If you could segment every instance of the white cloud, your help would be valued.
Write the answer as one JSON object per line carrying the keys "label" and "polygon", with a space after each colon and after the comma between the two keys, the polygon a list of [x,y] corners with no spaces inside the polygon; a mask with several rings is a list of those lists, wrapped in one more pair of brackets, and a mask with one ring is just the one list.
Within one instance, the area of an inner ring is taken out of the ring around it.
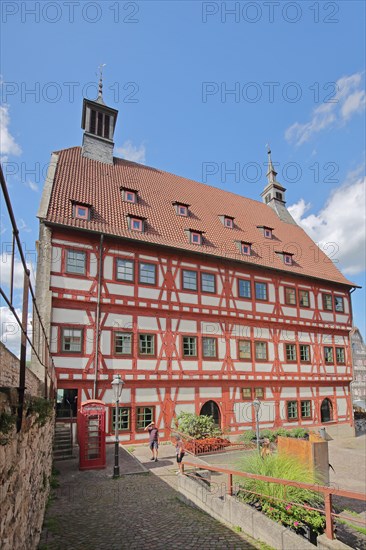
{"label": "white cloud", "polygon": [[8,155],[12,155],[16,156],[20,155],[22,151],[20,147],[16,142],[14,138],[11,134],[9,128],[10,122],[9,109],[9,105],[3,104],[5,105],[0,106],[0,157],[3,162],[7,159]]}
{"label": "white cloud", "polygon": [[340,78],[335,84],[335,88],[336,92],[334,97],[330,98],[327,103],[323,103],[313,110],[310,121],[303,123],[296,122],[289,127],[285,132],[285,137],[288,141],[297,145],[301,145],[310,139],[312,135],[320,131],[337,124],[341,125],[345,123],[354,115],[361,112],[365,109],[366,101],[366,95],[362,85],[362,73],[356,73],[352,75]]}
{"label": "white cloud", "polygon": [[[11,264],[11,253],[7,251],[1,253],[0,258],[0,286],[4,288],[10,288]],[[23,264],[19,258],[15,257],[14,260],[13,283],[13,289],[23,289],[24,275]],[[36,284],[35,283],[34,268],[32,262],[26,261],[27,267],[30,271],[30,277],[32,285]],[[11,243],[8,243],[3,242],[3,248],[6,249],[8,244],[10,251]]]}
{"label": "white cloud", "polygon": [[[2,306],[0,309],[0,317],[1,321],[0,326],[0,339],[9,350],[17,356],[19,357],[20,353],[21,334],[22,334],[21,328],[13,314],[8,307]],[[28,314],[27,331],[29,338],[32,339],[32,319],[30,314]],[[21,321],[22,315],[21,309],[15,308],[16,314]],[[27,360],[30,356],[31,348],[27,342]]]}
{"label": "white cloud", "polygon": [[322,209],[316,214],[303,215],[309,210],[310,206],[302,199],[288,208],[295,221],[300,225],[319,246],[338,266],[346,274],[351,275],[359,273],[365,270],[365,239],[366,177],[359,177],[359,170],[349,174],[345,183],[333,192]]}
{"label": "white cloud", "polygon": [[34,182],[29,180],[24,184],[28,187],[34,192],[38,192],[39,188],[37,184]]}
{"label": "white cloud", "polygon": [[132,144],[130,140],[125,141],[121,147],[116,148],[116,152],[121,155],[124,159],[139,163],[144,164],[146,159],[146,151],[145,146],[146,145],[142,144],[138,147]]}

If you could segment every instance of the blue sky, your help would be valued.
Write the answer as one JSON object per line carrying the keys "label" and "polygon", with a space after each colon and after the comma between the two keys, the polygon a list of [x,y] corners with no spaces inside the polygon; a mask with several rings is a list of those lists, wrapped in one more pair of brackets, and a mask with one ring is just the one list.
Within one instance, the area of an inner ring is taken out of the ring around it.
{"label": "blue sky", "polygon": [[[210,2],[188,1],[160,2],[106,2],[1,2],[2,52],[1,62],[2,94],[1,100],[2,158],[14,209],[30,261],[34,261],[34,243],[38,233],[37,213],[46,169],[52,151],[81,144],[82,132],[80,125],[83,94],[95,98],[98,65],[104,62],[104,97],[106,102],[119,110],[115,139],[117,154],[259,200],[265,184],[266,143],[271,143],[273,161],[277,163],[278,179],[287,189],[287,204],[298,221],[332,257],[348,278],[363,287],[365,275],[365,191],[364,174],[365,140],[364,126],[365,92],[365,5],[363,1],[331,2]],[[354,320],[365,337],[365,292],[363,288],[353,294]],[[10,241],[9,225],[2,210],[1,227],[3,244]],[[3,255],[2,270],[5,277],[8,263]]]}

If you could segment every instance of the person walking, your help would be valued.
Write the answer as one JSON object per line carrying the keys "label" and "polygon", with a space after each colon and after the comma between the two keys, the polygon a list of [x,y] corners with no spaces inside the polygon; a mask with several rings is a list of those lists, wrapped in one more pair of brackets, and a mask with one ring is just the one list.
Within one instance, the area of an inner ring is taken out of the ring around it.
{"label": "person walking", "polygon": [[159,443],[158,445],[159,438],[158,429],[153,420],[149,425],[144,428],[144,431],[148,431],[149,433],[149,447],[152,453],[152,455],[151,460],[158,461],[158,449]]}
{"label": "person walking", "polygon": [[184,457],[185,453],[184,444],[179,434],[175,436],[176,440],[176,458],[178,465],[179,469],[177,473],[178,474],[183,474],[183,466],[182,461]]}

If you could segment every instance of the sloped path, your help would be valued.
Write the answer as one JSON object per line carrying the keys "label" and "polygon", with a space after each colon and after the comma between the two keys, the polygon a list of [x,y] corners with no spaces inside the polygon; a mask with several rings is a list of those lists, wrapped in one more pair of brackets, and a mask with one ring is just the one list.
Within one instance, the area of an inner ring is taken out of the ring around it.
{"label": "sloped path", "polygon": [[[140,550],[147,548],[152,550],[187,549],[242,549],[249,550],[261,547],[248,538],[236,533],[204,513],[182,503],[173,487],[175,482],[174,448],[166,449],[164,457],[156,463],[150,462],[149,457],[139,457],[143,467],[123,449],[120,450],[120,461],[122,477],[116,480],[111,479],[113,468],[113,447],[108,447],[107,469],[103,470],[87,471],[79,472],[77,459],[55,463],[60,472],[59,479],[60,487],[54,491],[55,496],[47,510],[39,550],[119,550],[123,549]],[[160,473],[171,480],[169,485],[158,476],[143,470],[144,464],[150,468],[160,468]]]}

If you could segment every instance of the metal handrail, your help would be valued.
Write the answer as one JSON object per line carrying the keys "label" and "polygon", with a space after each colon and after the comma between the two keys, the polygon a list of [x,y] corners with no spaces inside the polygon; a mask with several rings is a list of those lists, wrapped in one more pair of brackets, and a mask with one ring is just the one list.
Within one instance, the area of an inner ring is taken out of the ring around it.
{"label": "metal handrail", "polygon": [[[185,461],[183,465],[183,472],[185,465],[203,470],[207,470],[228,475],[228,481],[227,494],[233,496],[233,476],[255,479],[266,482],[306,489],[323,494],[324,499],[325,511],[319,510],[317,511],[324,513],[326,518],[326,528],[325,532],[328,539],[334,540],[334,534],[333,517],[338,516],[332,512],[332,496],[338,496],[365,501],[366,499],[366,494],[342,489],[336,489],[316,484],[314,485],[307,483],[288,480],[255,474],[207,465],[206,464],[201,466],[195,463]],[[315,510],[317,510],[308,506],[297,503],[292,504]]]}
{"label": "metal handrail", "polygon": [[[50,392],[53,399],[53,391],[56,386],[56,381],[55,368],[47,335],[38,307],[35,294],[30,279],[30,272],[27,266],[25,256],[19,236],[19,230],[17,226],[3,171],[0,164],[0,181],[2,192],[7,209],[12,228],[12,237],[10,291],[9,298],[3,288],[0,288],[0,294],[8,306],[21,330],[20,361],[18,394],[19,400],[17,429],[20,430],[22,422],[25,387],[26,359],[26,346],[28,342],[40,364],[44,367],[45,375],[45,397],[48,398],[48,381],[50,384]],[[22,320],[18,316],[13,303],[14,277],[15,245],[17,246],[24,274],[23,294],[22,313]],[[39,354],[39,344],[37,350],[33,342],[34,330],[32,340],[27,333],[28,297],[30,292],[32,305],[36,320],[38,323],[37,330],[41,330],[42,342],[44,347],[43,353]]]}

